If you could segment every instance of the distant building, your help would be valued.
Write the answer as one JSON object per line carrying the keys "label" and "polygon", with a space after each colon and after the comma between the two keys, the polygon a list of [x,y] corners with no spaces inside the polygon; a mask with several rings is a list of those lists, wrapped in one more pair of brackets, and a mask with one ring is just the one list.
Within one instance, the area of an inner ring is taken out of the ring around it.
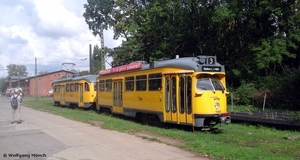
{"label": "distant building", "polygon": [[74,72],[63,70],[58,70],[60,71],[56,71],[29,77],[25,76],[10,76],[8,80],[8,88],[6,89],[18,88],[22,88],[23,97],[24,96],[40,96],[38,97],[46,96],[50,96],[51,94],[52,88],[51,84],[53,80],[60,78],[67,75],[74,74]]}

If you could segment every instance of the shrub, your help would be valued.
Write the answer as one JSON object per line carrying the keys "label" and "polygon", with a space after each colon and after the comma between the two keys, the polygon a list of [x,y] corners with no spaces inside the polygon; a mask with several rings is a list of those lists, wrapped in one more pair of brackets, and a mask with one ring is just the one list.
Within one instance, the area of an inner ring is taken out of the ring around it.
{"label": "shrub", "polygon": [[256,93],[257,94],[258,92],[256,88],[254,83],[246,83],[243,81],[239,87],[233,92],[234,100],[235,103],[241,105],[249,105],[253,104],[253,99]]}
{"label": "shrub", "polygon": [[257,105],[261,106],[263,102],[263,98],[265,93],[267,94],[266,106],[273,109],[294,110],[300,110],[300,97],[299,99],[300,91],[300,71],[298,70],[286,70],[284,73],[276,75],[264,77],[260,79],[259,84],[260,91],[254,96],[254,101],[255,105]]}

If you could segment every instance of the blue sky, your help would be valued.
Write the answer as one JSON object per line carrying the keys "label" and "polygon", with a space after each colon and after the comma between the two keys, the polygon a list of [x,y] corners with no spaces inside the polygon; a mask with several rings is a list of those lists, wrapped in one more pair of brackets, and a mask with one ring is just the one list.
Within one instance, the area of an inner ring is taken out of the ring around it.
{"label": "blue sky", "polygon": [[[73,69],[80,70],[89,70],[89,59],[85,59],[89,57],[89,44],[96,45],[97,43],[100,47],[100,42],[98,37],[94,37],[88,27],[83,16],[82,15],[84,11],[83,4],[87,4],[86,0],[29,0],[0,0],[0,73],[0,77],[6,77],[7,75],[6,66],[10,64],[25,65],[27,68],[28,76],[33,76],[35,71],[35,57],[37,57],[37,72],[46,71],[50,72],[62,69],[69,69],[73,66],[62,66],[62,63],[74,63]],[[113,30],[104,31],[104,45],[111,49],[120,45],[122,40],[113,40]]]}

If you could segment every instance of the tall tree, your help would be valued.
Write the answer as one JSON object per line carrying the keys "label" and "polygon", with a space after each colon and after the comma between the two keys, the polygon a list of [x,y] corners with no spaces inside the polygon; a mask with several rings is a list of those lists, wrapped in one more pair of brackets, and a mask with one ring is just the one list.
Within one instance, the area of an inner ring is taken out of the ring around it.
{"label": "tall tree", "polygon": [[8,72],[8,77],[11,76],[27,76],[28,74],[26,66],[22,65],[10,64],[6,66],[7,74]]}
{"label": "tall tree", "polygon": [[[90,74],[98,74],[99,71],[105,69],[106,59],[107,61],[106,57],[110,56],[112,51],[112,50],[106,47],[103,49],[101,48],[97,45],[95,45],[93,50],[92,61],[92,73]],[[102,55],[103,52],[104,54],[104,56],[100,56]]]}
{"label": "tall tree", "polygon": [[[256,81],[260,79],[260,77],[266,76],[282,72],[287,64],[293,61],[297,52],[295,52],[299,43],[299,33],[299,23],[294,23],[293,21],[299,22],[299,18],[295,17],[299,9],[299,4],[297,10],[297,1],[278,1],[274,0],[270,1],[268,0],[256,1],[236,0],[230,2],[227,6],[232,13],[233,23],[232,23],[231,36],[227,38],[227,42],[231,42],[229,45],[231,55],[228,56],[229,60],[226,66],[233,72],[229,72],[232,76],[229,77],[239,77],[239,81],[243,79],[251,81]],[[284,64],[284,59],[288,60],[286,64]]]}
{"label": "tall tree", "polygon": [[5,93],[5,92],[7,88],[8,83],[7,82],[7,78],[0,78],[0,95],[1,93]]}
{"label": "tall tree", "polygon": [[47,71],[40,71],[39,70],[38,75],[47,74],[49,72]]}
{"label": "tall tree", "polygon": [[283,72],[286,67],[300,67],[300,62],[299,53],[300,37],[299,24],[300,26],[299,6],[299,2],[295,0],[263,0],[259,1],[237,0],[223,0],[217,1],[195,0],[116,0],[112,12],[114,23],[115,38],[121,36],[126,38],[119,50],[114,53],[114,64],[117,65],[132,62],[130,61],[141,60],[152,61],[164,57],[174,58],[176,54],[182,57],[202,54],[211,55],[216,55],[219,62],[225,65],[228,71],[229,80],[239,85],[240,80],[253,81],[257,81],[261,77]]}
{"label": "tall tree", "polygon": [[86,22],[88,25],[90,30],[92,30],[92,31],[95,36],[98,35],[102,31],[100,30],[108,29],[108,27],[110,27],[114,25],[114,21],[112,15],[111,15],[113,8],[114,4],[114,0],[87,0],[87,4],[84,4],[85,11],[83,14],[84,17]]}
{"label": "tall tree", "polygon": [[[106,59],[105,58],[104,45],[104,39],[103,30],[108,28],[109,27],[114,25],[114,21],[112,17],[112,12],[114,4],[114,0],[87,0],[88,4],[84,4],[85,11],[83,15],[87,24],[88,24],[89,28],[93,32],[94,36],[98,35],[100,38],[101,48],[103,49],[100,55],[102,60]],[[105,61],[104,61],[100,63],[103,65],[102,68],[105,68]]]}

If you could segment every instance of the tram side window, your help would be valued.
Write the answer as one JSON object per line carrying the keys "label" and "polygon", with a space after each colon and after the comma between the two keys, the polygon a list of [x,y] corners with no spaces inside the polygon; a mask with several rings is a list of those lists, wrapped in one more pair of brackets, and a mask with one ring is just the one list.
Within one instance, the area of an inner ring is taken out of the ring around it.
{"label": "tram side window", "polygon": [[192,79],[189,75],[186,80],[187,92],[187,113],[190,114],[192,113],[192,98],[193,100],[192,95]]}
{"label": "tram side window", "polygon": [[70,85],[68,84],[66,84],[66,92],[69,92],[70,90]]}
{"label": "tram side window", "polygon": [[91,90],[90,89],[90,88],[88,83],[86,82],[85,81],[84,86],[86,92]]}
{"label": "tram side window", "polygon": [[105,85],[106,87],[106,91],[109,92],[112,90],[112,79],[107,79]]}
{"label": "tram side window", "polygon": [[134,89],[134,77],[132,76],[130,77],[125,77],[125,91],[133,91]]}
{"label": "tram side window", "polygon": [[98,82],[95,82],[94,85],[94,91],[98,91]]}
{"label": "tram side window", "polygon": [[169,112],[170,110],[170,87],[169,89],[170,83],[170,78],[168,77],[166,78],[165,87],[165,105],[166,109],[165,107],[166,112]]}
{"label": "tram side window", "polygon": [[171,87],[172,85],[171,92],[171,107],[173,108],[171,108],[173,112],[176,112],[177,111],[176,104],[177,99],[176,94],[176,77],[172,77],[171,82]]}
{"label": "tram side window", "polygon": [[73,92],[74,90],[74,84],[72,84],[74,83],[70,84],[70,92]]}
{"label": "tram side window", "polygon": [[148,90],[151,91],[156,91],[161,89],[162,75],[163,74],[158,73],[156,74],[149,74]]}
{"label": "tram side window", "polygon": [[139,75],[141,76],[136,76],[136,90],[139,91],[145,91],[146,89],[147,80],[147,76],[145,75]]}
{"label": "tram side window", "polygon": [[185,103],[186,100],[185,95],[186,93],[184,84],[185,80],[184,82],[184,77],[181,76],[179,80],[180,93],[178,98],[179,102],[179,106],[180,104],[179,109],[180,113],[184,113]]}
{"label": "tram side window", "polygon": [[101,92],[105,91],[105,80],[100,80],[99,83],[99,91],[103,91]]}
{"label": "tram side window", "polygon": [[54,92],[59,92],[60,90],[60,86],[58,85],[56,86],[54,86]]}
{"label": "tram side window", "polygon": [[78,92],[78,83],[75,83],[74,87],[74,91],[77,92]]}

